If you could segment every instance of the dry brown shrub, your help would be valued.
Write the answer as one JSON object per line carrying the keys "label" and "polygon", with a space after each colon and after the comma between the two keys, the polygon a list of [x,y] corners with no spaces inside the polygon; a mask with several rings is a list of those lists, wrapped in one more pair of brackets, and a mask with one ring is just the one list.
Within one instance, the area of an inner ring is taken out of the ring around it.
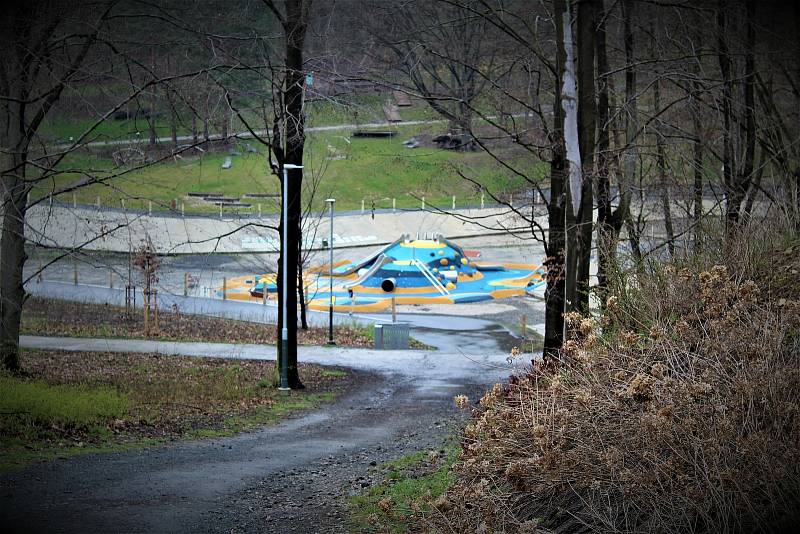
{"label": "dry brown shrub", "polygon": [[714,265],[702,269],[692,266],[654,267],[621,284],[609,300],[602,328],[578,320],[579,336],[566,348],[561,365],[533,368],[528,375],[492,389],[482,399],[463,435],[463,450],[454,468],[459,480],[446,494],[448,505],[431,519],[434,531],[455,532],[740,532],[784,530],[800,519],[800,309],[797,290],[778,301],[754,281],[743,279],[741,266]]}

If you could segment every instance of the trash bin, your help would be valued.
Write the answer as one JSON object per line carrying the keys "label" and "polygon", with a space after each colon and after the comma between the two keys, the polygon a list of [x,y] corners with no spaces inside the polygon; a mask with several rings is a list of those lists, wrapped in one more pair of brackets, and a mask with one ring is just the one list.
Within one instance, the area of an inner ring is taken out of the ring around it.
{"label": "trash bin", "polygon": [[378,350],[407,350],[409,347],[409,334],[410,328],[408,323],[386,323],[384,324],[375,324],[375,348]]}

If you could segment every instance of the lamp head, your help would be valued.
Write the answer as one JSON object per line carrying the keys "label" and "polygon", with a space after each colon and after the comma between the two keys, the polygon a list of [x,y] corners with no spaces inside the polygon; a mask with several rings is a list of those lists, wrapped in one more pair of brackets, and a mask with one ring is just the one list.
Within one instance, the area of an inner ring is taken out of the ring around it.
{"label": "lamp head", "polygon": [[303,165],[288,164],[288,163],[283,165],[283,168],[287,170],[298,169],[303,169]]}

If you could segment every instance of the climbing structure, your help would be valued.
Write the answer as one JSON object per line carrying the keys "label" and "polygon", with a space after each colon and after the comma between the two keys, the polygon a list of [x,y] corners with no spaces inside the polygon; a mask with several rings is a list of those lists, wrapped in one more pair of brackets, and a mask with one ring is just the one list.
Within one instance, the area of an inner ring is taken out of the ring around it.
{"label": "climbing structure", "polygon": [[[466,251],[444,238],[412,240],[405,236],[359,262],[341,262],[331,268],[327,264],[313,269],[305,276],[305,292],[309,309],[327,310],[330,302],[330,286],[333,279],[333,302],[335,311],[359,312],[384,310],[391,306],[392,297],[399,304],[446,304],[476,302],[527,294],[544,285],[543,272],[537,265],[511,263],[495,264],[478,261],[476,252]],[[227,298],[262,300],[264,289],[271,295],[277,291],[275,275],[266,275],[259,277],[246,277],[230,281],[226,291]]]}

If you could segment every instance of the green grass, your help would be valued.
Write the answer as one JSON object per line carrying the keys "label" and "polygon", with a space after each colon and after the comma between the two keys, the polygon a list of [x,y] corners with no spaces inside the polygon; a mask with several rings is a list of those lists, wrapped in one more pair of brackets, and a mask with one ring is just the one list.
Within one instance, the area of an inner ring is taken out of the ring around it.
{"label": "green grass", "polygon": [[[507,193],[527,188],[525,181],[502,167],[483,152],[463,153],[429,148],[407,149],[401,144],[404,140],[424,130],[439,131],[439,126],[420,125],[400,128],[395,138],[344,140],[351,134],[348,130],[310,134],[307,141],[304,202],[311,202],[312,190],[309,184],[319,182],[311,206],[316,210],[323,209],[324,199],[330,196],[337,198],[337,210],[359,210],[363,199],[367,211],[375,204],[376,208],[391,208],[393,198],[398,208],[415,208],[421,205],[420,197],[425,197],[427,206],[449,207],[455,194],[457,206],[480,204],[480,190],[459,176],[460,171],[497,193]],[[167,210],[173,198],[190,213],[217,213],[219,208],[187,197],[188,192],[217,192],[240,198],[249,192],[279,193],[278,179],[268,172],[263,147],[250,140],[250,146],[257,146],[263,153],[234,156],[232,169],[221,169],[227,154],[187,155],[182,159],[168,161],[136,171],[115,170],[110,159],[83,153],[70,155],[62,165],[64,173],[34,192],[34,196],[44,194],[55,186],[64,186],[79,178],[81,173],[68,171],[93,168],[98,176],[124,173],[109,180],[108,184],[97,184],[80,188],[74,195],[78,203],[119,206],[124,198],[127,208],[147,209],[151,200],[154,210]],[[543,180],[546,175],[546,165],[509,152],[509,159]],[[278,203],[271,199],[251,199],[250,213],[256,213],[259,202],[264,213],[277,213]],[[73,193],[68,193],[59,199],[72,203]],[[347,159],[326,159],[334,153]]]}
{"label": "green grass", "polygon": [[54,385],[39,381],[20,380],[5,374],[0,376],[0,413],[17,416],[6,420],[10,431],[22,432],[33,425],[56,426],[67,428],[86,428],[109,419],[122,417],[129,409],[131,402],[128,397],[109,387],[65,384],[61,385]]}
{"label": "green grass", "polygon": [[0,472],[20,468],[31,462],[92,451],[99,452],[155,443],[170,439],[193,439],[228,436],[264,425],[277,423],[296,412],[311,409],[333,401],[347,382],[349,375],[341,370],[308,365],[302,367],[301,376],[308,389],[283,394],[275,389],[275,365],[270,362],[248,360],[236,361],[163,356],[151,354],[61,353],[50,351],[22,351],[22,375],[0,373]]}
{"label": "green grass", "polygon": [[327,369],[329,370],[324,370],[322,371],[322,375],[328,377],[344,377],[348,374],[344,371],[336,369]]}
{"label": "green grass", "polygon": [[418,452],[398,458],[382,465],[381,469],[386,472],[385,482],[351,498],[348,501],[353,532],[385,532],[402,533],[407,531],[409,520],[415,516],[423,516],[430,512],[430,503],[442,494],[456,480],[450,469],[457,457],[458,447],[450,446],[445,451],[444,457],[438,457],[434,460],[429,460],[427,452]]}
{"label": "green grass", "polygon": [[313,394],[304,394],[300,396],[292,396],[281,401],[277,404],[267,407],[259,407],[247,414],[228,417],[216,428],[206,428],[191,430],[184,435],[188,439],[197,439],[227,437],[242,432],[254,429],[261,426],[277,423],[289,415],[298,412],[312,409],[324,404],[332,402],[337,395],[332,392]]}

